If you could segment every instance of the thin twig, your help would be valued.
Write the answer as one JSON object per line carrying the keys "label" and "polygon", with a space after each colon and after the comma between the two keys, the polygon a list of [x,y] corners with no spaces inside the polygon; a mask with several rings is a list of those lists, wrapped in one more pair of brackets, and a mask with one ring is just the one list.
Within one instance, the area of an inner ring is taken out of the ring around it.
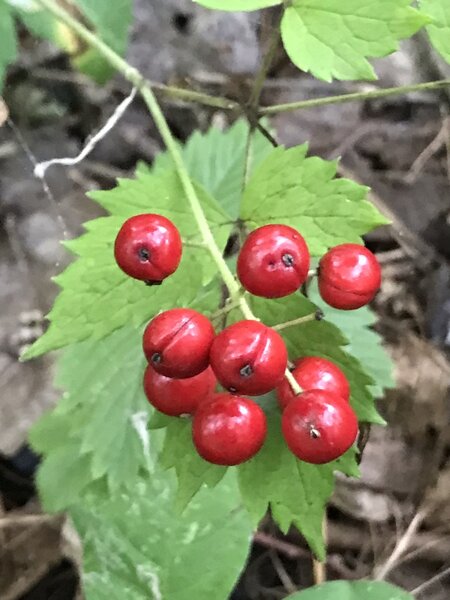
{"label": "thin twig", "polygon": [[450,79],[446,79],[412,85],[395,87],[376,90],[368,92],[356,92],[352,93],[313,99],[269,106],[261,108],[259,112],[260,116],[264,116],[304,109],[361,100],[370,100],[424,90],[433,90],[445,87],[450,86]]}
{"label": "thin twig", "polygon": [[415,588],[410,592],[413,596],[417,596],[421,594],[421,593],[447,576],[450,575],[450,566],[445,569],[433,577],[422,584]]}
{"label": "thin twig", "polygon": [[414,161],[404,179],[406,183],[411,184],[415,182],[418,176],[425,166],[428,161],[440,150],[442,146],[446,145],[447,141],[450,118],[446,117],[443,122],[442,126],[438,133],[419,155]]}
{"label": "thin twig", "polygon": [[417,512],[402,536],[398,541],[393,551],[385,563],[375,570],[374,577],[377,580],[383,580],[393,568],[398,561],[399,558],[406,552],[410,545],[412,540],[426,516],[427,512],[425,509]]}
{"label": "thin twig", "polygon": [[253,86],[248,103],[249,107],[258,107],[259,102],[265,81],[277,51],[280,39],[280,26],[282,15],[281,11],[276,23],[273,28],[269,41],[268,49],[264,57],[260,68],[254,80]]}
{"label": "thin twig", "polygon": [[294,326],[317,320],[318,321],[323,318],[323,312],[319,309],[313,313],[300,317],[296,319],[275,325],[272,328],[277,331],[278,331]]}

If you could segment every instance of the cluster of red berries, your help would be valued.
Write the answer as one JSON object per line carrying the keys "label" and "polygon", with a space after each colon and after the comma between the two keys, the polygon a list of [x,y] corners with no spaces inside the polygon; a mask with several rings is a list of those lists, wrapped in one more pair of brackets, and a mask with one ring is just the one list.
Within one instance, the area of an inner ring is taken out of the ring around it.
{"label": "cluster of red berries", "polygon": [[[192,426],[193,442],[200,456],[212,463],[222,465],[237,465],[253,457],[263,445],[267,430],[265,413],[257,403],[244,396],[259,396],[276,389],[282,416],[282,432],[289,449],[301,460],[317,464],[328,462],[341,456],[355,441],[358,431],[357,418],[349,404],[350,388],[345,375],[334,363],[319,357],[303,357],[294,362],[292,374],[303,392],[296,396],[285,376],[288,360],[286,346],[278,332],[256,320],[243,320],[228,326],[216,334],[209,318],[192,309],[176,308],[161,313],[152,319],[143,333],[143,350],[148,362],[144,377],[144,389],[149,402],[158,410],[170,416],[193,415]],[[237,276],[244,289],[254,295],[269,298],[284,297],[297,291],[308,279],[310,259],[307,245],[298,231],[286,225],[266,225],[255,230],[247,237],[238,256]],[[130,276],[152,285],[159,284],[177,269],[182,256],[182,241],[175,224],[161,215],[143,214],[128,219],[119,231],[115,243],[115,258],[120,268]],[[358,308],[371,301],[380,285],[380,267],[374,255],[362,246],[355,244],[344,244],[333,248],[320,259],[318,274],[320,295],[329,305],[346,310]],[[215,392],[218,382],[227,392]]]}

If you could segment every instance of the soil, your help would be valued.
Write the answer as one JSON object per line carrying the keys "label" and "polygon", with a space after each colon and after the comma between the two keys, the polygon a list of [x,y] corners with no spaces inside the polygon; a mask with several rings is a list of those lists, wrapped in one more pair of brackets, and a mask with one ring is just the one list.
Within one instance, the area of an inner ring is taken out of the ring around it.
{"label": "soil", "polygon": [[[450,141],[449,96],[444,92],[406,95],[390,99],[343,104],[280,115],[271,121],[278,141],[289,146],[309,141],[311,153],[327,158],[341,157],[339,172],[372,187],[372,200],[393,222],[367,236],[367,243],[383,264],[383,287],[373,306],[378,316],[376,327],[394,361],[396,387],[379,399],[379,408],[390,424],[387,428],[373,427],[363,455],[361,480],[338,478],[336,493],[329,507],[327,577],[352,579],[377,576],[401,585],[428,600],[447,600],[450,596],[449,434],[450,332]],[[162,144],[142,103],[137,99],[117,126],[85,161],[75,168],[52,168],[48,173],[49,196],[33,174],[33,161],[77,154],[87,136],[101,126],[129,90],[118,77],[101,88],[73,71],[62,54],[24,34],[20,59],[9,71],[4,96],[11,117],[0,126],[0,385],[2,400],[0,431],[0,596],[4,600],[66,600],[83,597],[77,585],[82,551],[75,532],[65,518],[41,514],[32,479],[39,460],[27,446],[27,433],[32,423],[58,400],[58,391],[52,387],[54,356],[20,364],[17,359],[21,349],[42,333],[56,288],[50,280],[69,260],[58,241],[79,235],[83,223],[100,212],[85,196],[88,189],[113,187],[116,176],[132,176],[137,160],[152,161]],[[271,10],[264,16],[207,12],[185,0],[136,1],[136,22],[128,58],[154,81],[182,83],[245,101],[271,24]],[[282,597],[313,582],[310,553],[296,529],[283,536],[268,516],[255,536],[251,557],[231,599],[236,600],[265,600]],[[393,56],[376,62],[380,87],[449,76],[448,70],[430,50],[419,35]],[[280,50],[263,92],[263,103],[276,103],[367,88],[366,84],[321,83],[295,70]],[[211,109],[165,100],[163,106],[171,126],[182,141],[196,128],[205,129],[212,120],[226,124],[228,116]]]}

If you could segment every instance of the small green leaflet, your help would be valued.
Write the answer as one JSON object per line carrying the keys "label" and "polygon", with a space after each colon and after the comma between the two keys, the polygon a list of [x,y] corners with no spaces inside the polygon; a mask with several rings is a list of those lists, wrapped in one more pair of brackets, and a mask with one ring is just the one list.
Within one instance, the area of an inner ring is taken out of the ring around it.
{"label": "small green leaflet", "polygon": [[197,3],[208,8],[226,11],[251,11],[281,4],[283,0],[193,0]]}
{"label": "small green leaflet", "polygon": [[17,47],[15,28],[15,24],[12,16],[10,7],[4,0],[0,0],[0,90],[1,90],[6,69],[9,63],[13,61],[16,57]]}
{"label": "small green leaflet", "polygon": [[348,582],[350,581],[333,581],[321,585],[315,586],[304,591],[287,596],[285,600],[413,600],[413,596],[401,589],[386,582],[362,581]]}
{"label": "small green leaflet", "polygon": [[345,311],[332,308],[320,299],[316,282],[308,288],[308,297],[323,310],[326,320],[340,328],[347,338],[349,342],[345,349],[357,358],[374,380],[375,385],[370,387],[374,397],[381,397],[385,388],[393,387],[394,383],[392,374],[393,368],[392,361],[383,346],[381,337],[370,328],[376,321],[376,315],[367,307],[363,307],[357,310]]}
{"label": "small green leaflet", "polygon": [[317,157],[306,157],[307,146],[303,145],[286,150],[280,147],[274,150],[256,169],[247,186],[242,200],[240,217],[253,229],[268,223],[284,223],[298,229],[305,238],[313,256],[320,256],[332,246],[346,242],[362,243],[361,236],[376,227],[388,222],[371,203],[366,200],[367,188],[347,179],[336,179],[337,162],[326,161]]}
{"label": "small green leaflet", "polygon": [[[48,316],[51,322],[49,329],[25,354],[23,358],[27,359],[87,338],[99,339],[128,323],[141,324],[162,310],[178,306],[190,306],[201,288],[209,283],[216,275],[216,267],[209,253],[201,248],[184,247],[182,262],[177,271],[160,286],[149,287],[126,276],[116,265],[113,254],[114,239],[122,223],[130,216],[144,212],[156,212],[170,218],[178,227],[184,240],[201,241],[197,226],[176,174],[170,171],[159,175],[142,175],[136,180],[120,180],[118,187],[111,191],[91,193],[91,197],[110,212],[112,216],[97,219],[86,224],[87,233],[65,245],[79,258],[54,280],[62,289]],[[197,188],[207,218],[220,248],[224,248],[231,228],[228,216],[223,212],[219,205],[202,190]]]}
{"label": "small green leaflet", "polygon": [[55,410],[44,416],[31,430],[30,441],[33,447],[44,456],[37,478],[41,498],[47,511],[60,511],[76,503],[93,482],[103,481],[111,493],[129,484],[141,469],[146,469],[151,461],[151,449],[146,427],[150,409],[142,390],[142,379],[145,361],[141,347],[141,330],[127,326],[99,341],[89,340],[72,346],[65,351],[59,363],[56,385],[64,389],[65,393]]}
{"label": "small green leaflet", "polygon": [[399,40],[410,37],[430,20],[411,7],[412,0],[345,0],[292,0],[282,19],[281,30],[284,47],[291,60],[301,69],[308,72],[320,79],[330,81],[334,78],[342,80],[375,79],[376,75],[366,58],[384,56],[396,51]]}
{"label": "small green leaflet", "polygon": [[431,42],[436,49],[449,64],[450,62],[450,2],[447,0],[420,0],[419,4],[424,13],[432,18],[432,23],[428,25],[427,29]]}
{"label": "small green leaflet", "polygon": [[213,490],[203,489],[182,515],[173,510],[174,479],[171,473],[156,470],[148,478],[135,478],[127,492],[101,503],[96,496],[88,497],[83,504],[74,508],[71,513],[82,540],[84,549],[84,571],[83,582],[87,600],[163,600],[227,600],[245,562],[251,538],[251,525],[245,511],[241,506],[235,479],[231,473]]}
{"label": "small green leaflet", "polygon": [[[198,131],[193,133],[184,146],[180,147],[185,163],[192,178],[203,186],[219,203],[232,220],[239,216],[239,205],[242,193],[245,158],[245,150],[248,133],[248,124],[242,119],[237,121],[225,131],[212,126],[205,134]],[[250,173],[273,150],[272,146],[268,141],[259,131],[254,131],[251,149]],[[161,153],[156,158],[151,170],[156,173],[172,168],[173,164],[169,153]],[[137,172],[149,172],[149,168],[141,163]]]}

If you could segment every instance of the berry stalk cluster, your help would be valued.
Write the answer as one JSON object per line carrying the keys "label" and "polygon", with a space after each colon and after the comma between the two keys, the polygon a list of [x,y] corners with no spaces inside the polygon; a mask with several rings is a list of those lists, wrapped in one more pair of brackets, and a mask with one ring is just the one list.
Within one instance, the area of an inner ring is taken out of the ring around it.
{"label": "berry stalk cluster", "polygon": [[[282,434],[291,452],[301,460],[318,465],[339,458],[355,442],[358,432],[357,418],[349,403],[350,386],[343,372],[334,363],[319,357],[295,357],[293,370],[287,371],[288,355],[284,340],[276,330],[252,318],[239,321],[217,332],[206,316],[189,308],[176,308],[157,314],[146,327],[143,336],[143,350],[148,363],[144,376],[144,391],[150,403],[160,412],[175,417],[191,415],[193,443],[200,456],[211,463],[222,465],[236,465],[250,459],[262,448],[267,432],[266,416],[261,407],[248,396],[259,396],[275,390],[282,413]],[[237,276],[243,288],[253,295],[268,298],[280,298],[297,292],[309,277],[310,255],[306,242],[298,231],[286,225],[270,224],[254,230],[245,241],[237,259]],[[167,218],[154,214],[142,214],[128,219],[122,226],[116,238],[114,251],[117,264],[125,273],[150,285],[159,285],[177,269],[182,257],[182,240],[176,226]],[[320,293],[324,301],[334,307],[346,310],[359,308],[372,300],[381,283],[381,271],[375,256],[364,247],[356,244],[343,244],[330,249],[321,259],[317,273]]]}

